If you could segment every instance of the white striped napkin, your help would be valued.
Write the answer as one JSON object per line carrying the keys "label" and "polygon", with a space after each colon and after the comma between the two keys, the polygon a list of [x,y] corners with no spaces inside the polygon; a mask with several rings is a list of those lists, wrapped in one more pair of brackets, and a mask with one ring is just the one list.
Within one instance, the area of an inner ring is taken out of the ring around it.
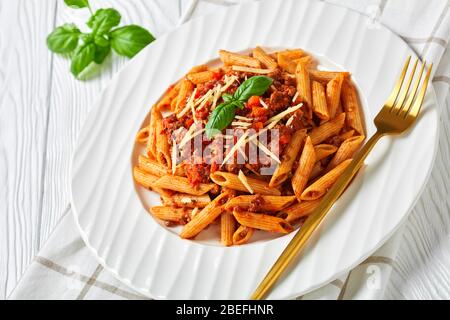
{"label": "white striped napkin", "polygon": [[[145,297],[118,281],[98,263],[84,244],[76,229],[69,205],[65,214],[46,243],[27,270],[9,298],[14,299],[145,299]],[[446,50],[450,36],[450,2],[441,0],[422,1],[418,0],[331,0],[327,2],[348,7],[371,17],[375,27],[380,22],[398,34],[423,58],[437,66],[433,80],[441,108],[442,119],[449,119],[450,101],[449,89],[450,83],[450,51]],[[403,232],[399,230],[387,243],[357,267],[326,285],[297,299],[381,299],[388,283],[391,270]],[[234,5],[244,1],[234,0],[191,0],[180,20],[180,25],[193,17],[219,10],[224,7]],[[449,135],[450,128],[446,121],[442,121],[441,134]]]}

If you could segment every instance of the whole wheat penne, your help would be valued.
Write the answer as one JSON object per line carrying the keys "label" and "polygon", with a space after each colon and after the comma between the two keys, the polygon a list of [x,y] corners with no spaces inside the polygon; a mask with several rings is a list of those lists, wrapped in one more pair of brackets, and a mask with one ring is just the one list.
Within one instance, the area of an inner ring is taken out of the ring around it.
{"label": "whole wheat penne", "polygon": [[340,98],[342,83],[344,79],[344,77],[341,72],[327,84],[326,90],[326,94],[327,102],[329,113],[329,117],[332,119],[336,116],[338,108],[340,102]]}
{"label": "whole wheat penne", "polygon": [[250,73],[259,74],[268,74],[274,71],[272,70],[274,69],[268,69],[256,68],[241,66],[233,65],[232,68],[233,71],[237,71]]}
{"label": "whole wheat penne", "polygon": [[292,60],[297,64],[298,63],[302,63],[308,67],[308,69],[314,66],[315,64],[315,62],[311,55],[307,55],[297,59]]}
{"label": "whole wheat penne", "polygon": [[343,108],[347,115],[346,122],[348,126],[356,130],[359,134],[364,135],[364,127],[361,108],[357,95],[356,89],[351,83],[348,79],[343,82],[342,89],[342,102]]}
{"label": "whole wheat penne", "polygon": [[328,144],[321,144],[314,146],[314,149],[316,157],[316,162],[326,158],[337,151],[338,148],[336,146]]}
{"label": "whole wheat penne", "polygon": [[341,141],[343,141],[353,136],[354,136],[355,130],[350,130],[348,131],[343,133],[339,135],[340,142]]}
{"label": "whole wheat penne", "polygon": [[250,57],[246,55],[239,54],[230,52],[225,50],[220,50],[219,53],[220,58],[222,62],[226,65],[237,65],[251,67],[256,68],[260,68],[261,66],[260,61],[255,58]]}
{"label": "whole wheat penne", "polygon": [[305,53],[303,50],[299,49],[288,49],[281,51],[277,52],[277,57],[279,56],[283,56],[287,58],[292,60],[301,58],[302,57],[306,54]]}
{"label": "whole wheat penne", "polygon": [[191,209],[183,208],[176,208],[165,206],[154,206],[150,208],[150,210],[151,214],[161,220],[175,222],[179,224],[185,224],[188,220],[192,211]]}
{"label": "whole wheat penne", "polygon": [[317,116],[319,118],[326,121],[330,119],[330,116],[329,111],[327,105],[327,101],[324,87],[321,83],[316,81],[312,81],[312,105],[313,111]]}
{"label": "whole wheat penne", "polygon": [[310,118],[312,117],[312,103],[311,84],[309,74],[307,69],[305,65],[301,63],[298,63],[296,69],[295,73],[297,81],[297,87],[298,97],[301,101],[307,105],[308,109],[308,113],[307,117]]}
{"label": "whole wheat penne", "polygon": [[354,136],[342,142],[336,153],[332,159],[329,163],[327,167],[327,171],[332,169],[344,161],[352,157],[355,153],[362,143],[365,137],[363,136]]}
{"label": "whole wheat penne", "polygon": [[[249,192],[245,185],[241,181],[236,174],[226,172],[216,171],[210,175],[211,180],[215,183],[223,187],[244,192]],[[268,183],[264,181],[253,178],[247,177],[247,181],[251,188],[255,194],[268,195],[280,195],[281,193],[277,188],[273,188],[269,187]]]}
{"label": "whole wheat penne", "polygon": [[185,225],[180,234],[180,238],[193,238],[201,231],[214,221],[223,211],[224,213],[223,205],[233,194],[229,192],[223,192],[212,201],[204,208],[199,212]]}
{"label": "whole wheat penne", "polygon": [[302,201],[295,204],[287,208],[280,212],[277,216],[284,219],[289,223],[291,223],[297,220],[302,217],[306,216],[313,212],[316,207],[317,207],[321,200],[322,199],[316,199],[318,200],[306,201]]}
{"label": "whole wheat penne", "polygon": [[161,99],[159,101],[156,105],[156,109],[160,110],[166,108],[170,107],[172,100],[176,98],[179,92],[180,88],[180,82],[179,82],[172,86],[171,86]]}
{"label": "whole wheat penne", "polygon": [[138,131],[135,141],[138,143],[147,144],[148,139],[149,135],[149,126],[146,126],[144,127]]}
{"label": "whole wheat penne", "polygon": [[201,71],[203,72],[191,73],[187,75],[187,79],[193,83],[194,84],[199,84],[207,82],[213,79],[214,79],[214,72],[212,71]]}
{"label": "whole wheat penne", "polygon": [[206,71],[209,69],[208,65],[204,64],[200,64],[202,65],[198,65],[191,68],[188,72],[188,74],[196,73]]}
{"label": "whole wheat penne", "polygon": [[313,128],[310,134],[311,140],[314,146],[329,138],[336,135],[340,132],[344,125],[346,114],[342,113],[330,121],[324,123],[318,127]]}
{"label": "whole wheat penne", "polygon": [[143,155],[139,155],[138,160],[139,167],[149,173],[156,176],[160,177],[164,175],[168,174],[168,169],[157,161],[151,158],[147,157]]}
{"label": "whole wheat penne", "polygon": [[[227,202],[225,206],[225,210],[231,211],[235,208],[238,208],[242,210],[248,210],[260,212],[276,212],[281,210],[289,206],[296,200],[296,196],[271,196],[263,195],[265,196],[255,195],[241,195],[234,198]],[[254,210],[250,209],[254,208]]]}
{"label": "whole wheat penne", "polygon": [[233,244],[236,245],[241,245],[247,243],[253,234],[254,233],[254,229],[252,228],[240,225],[234,233],[233,236]]}
{"label": "whole wheat penne", "polygon": [[155,132],[156,138],[156,160],[162,165],[168,167],[166,168],[170,168],[172,164],[171,157],[170,147],[167,136],[163,133],[163,122],[159,120],[156,124],[156,128]]}
{"label": "whole wheat penne", "polygon": [[293,227],[287,222],[283,219],[273,216],[259,213],[255,213],[246,211],[242,211],[234,210],[233,214],[236,219],[241,225],[256,229],[264,230],[272,232],[288,233],[292,231]]}
{"label": "whole wheat penne", "polygon": [[183,177],[168,175],[166,175],[161,177],[154,182],[154,186],[171,190],[176,191],[181,193],[185,193],[193,195],[202,195],[208,192],[213,188],[214,188],[214,184],[210,183],[208,184],[204,183],[200,183],[197,187],[193,187],[189,182],[187,178]]}
{"label": "whole wheat penne", "polygon": [[350,76],[349,72],[345,72],[327,71],[311,69],[311,67],[309,70],[311,79],[320,82],[325,85],[339,74],[343,74],[344,78],[348,78]]}
{"label": "whole wheat penne", "polygon": [[231,246],[233,243],[233,235],[236,229],[236,221],[232,213],[228,212],[223,212],[221,215],[221,220],[220,224],[221,230],[221,243],[226,246]]}
{"label": "whole wheat penne", "polygon": [[269,185],[270,187],[274,187],[278,186],[284,182],[291,174],[292,167],[295,160],[296,160],[303,142],[306,135],[306,130],[297,130],[293,134],[284,154],[284,155],[271,178]]}
{"label": "whole wheat penne", "polygon": [[349,159],[344,161],[331,170],[321,177],[314,182],[304,190],[301,196],[301,200],[315,200],[321,198],[336,181],[353,159]]}
{"label": "whole wheat penne", "polygon": [[254,49],[253,50],[253,57],[260,61],[260,63],[264,66],[269,69],[275,69],[278,65],[276,61],[270,56],[260,47],[259,46]]}
{"label": "whole wheat penne", "polygon": [[156,135],[158,123],[162,121],[162,115],[160,111],[155,107],[153,107],[150,112],[149,132],[149,136],[147,141],[146,150],[148,157],[152,157],[156,158]]}
{"label": "whole wheat penne", "polygon": [[149,189],[153,187],[155,182],[158,180],[158,176],[156,176],[145,171],[138,167],[134,167],[133,170],[133,176],[136,182],[144,187]]}
{"label": "whole wheat penne", "polygon": [[295,74],[296,69],[297,65],[297,62],[295,62],[290,58],[285,55],[279,54],[277,54],[277,63],[280,68],[285,71],[291,74]]}
{"label": "whole wheat penne", "polygon": [[322,165],[320,161],[317,161],[314,165],[309,178],[309,181],[311,181],[313,180],[319,176],[325,171],[325,167]]}
{"label": "whole wheat penne", "polygon": [[207,206],[211,201],[209,194],[198,195],[194,195],[182,193],[176,193],[168,197],[162,197],[163,203],[167,206],[171,206],[191,208],[203,208]]}
{"label": "whole wheat penne", "polygon": [[292,187],[296,197],[300,201],[301,194],[302,194],[309,179],[311,172],[316,161],[315,150],[314,152],[314,147],[309,136],[306,139],[300,158],[298,166],[292,178]]}
{"label": "whole wheat penne", "polygon": [[190,81],[185,79],[181,81],[180,90],[178,95],[176,99],[177,99],[177,103],[174,111],[176,113],[180,112],[186,105],[187,101],[191,94],[194,89],[194,84]]}

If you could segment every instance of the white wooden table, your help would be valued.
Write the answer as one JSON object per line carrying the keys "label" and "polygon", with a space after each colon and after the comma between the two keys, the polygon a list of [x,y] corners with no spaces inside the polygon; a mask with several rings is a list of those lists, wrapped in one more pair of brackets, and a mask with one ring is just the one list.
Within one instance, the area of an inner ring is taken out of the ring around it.
{"label": "white wooden table", "polygon": [[[69,72],[69,62],[62,57],[52,55],[47,48],[45,40],[54,27],[68,21],[83,22],[87,14],[66,8],[62,0],[0,0],[0,298],[8,297],[28,265],[50,234],[69,206],[69,165],[77,135],[93,101],[112,76],[126,63],[126,59],[114,56],[105,62],[100,75],[93,79],[85,82],[76,81]],[[403,242],[386,293],[386,298],[450,298],[450,250],[449,149],[450,133],[448,108],[444,108],[440,148],[430,183],[408,220]],[[190,1],[183,0],[92,0],[93,8],[113,6],[122,13],[124,23],[135,23],[148,27],[157,37],[175,27]],[[448,86],[448,78],[442,82]]]}

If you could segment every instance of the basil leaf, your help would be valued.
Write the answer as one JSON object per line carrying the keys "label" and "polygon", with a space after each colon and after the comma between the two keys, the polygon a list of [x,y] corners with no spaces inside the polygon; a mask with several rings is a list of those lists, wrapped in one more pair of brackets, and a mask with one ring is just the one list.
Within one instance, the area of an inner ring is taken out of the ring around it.
{"label": "basil leaf", "polygon": [[71,71],[76,77],[87,67],[94,61],[95,57],[96,49],[96,45],[93,43],[88,43],[82,45],[77,48],[73,56],[72,55]]}
{"label": "basil leaf", "polygon": [[207,123],[205,127],[206,131],[206,134],[209,139],[219,132],[225,128],[231,123],[234,118],[235,114],[235,105],[232,103],[222,103],[214,109],[209,118]]}
{"label": "basil leaf", "polygon": [[265,91],[269,88],[273,81],[270,77],[264,76],[254,76],[249,78],[241,84],[234,94],[234,99],[244,102],[248,100],[252,96],[260,96],[265,93]]}
{"label": "basil leaf", "polygon": [[126,56],[131,58],[155,39],[152,34],[145,29],[139,26],[135,25],[130,25],[115,29],[110,33],[111,41],[111,46],[118,54]]}
{"label": "basil leaf", "polygon": [[96,45],[94,60],[95,63],[100,64],[104,61],[109,54],[111,50],[111,47],[108,41],[108,44],[105,46]]}
{"label": "basil leaf", "polygon": [[65,24],[56,28],[53,32],[49,34],[47,38],[47,42],[48,48],[52,51],[56,53],[61,53],[63,54],[72,52],[77,46],[81,32],[74,24]]}
{"label": "basil leaf", "polygon": [[234,100],[233,96],[229,94],[226,93],[222,95],[222,100],[223,98],[224,102],[230,102]]}
{"label": "basil leaf", "polygon": [[73,8],[77,9],[89,7],[89,1],[87,0],[64,0],[65,4],[70,7]]}
{"label": "basil leaf", "polygon": [[106,33],[110,31],[111,29],[119,24],[121,20],[121,16],[119,12],[111,7],[106,9],[98,9],[92,17],[88,20],[87,24],[93,31],[95,34],[99,34],[101,35]]}

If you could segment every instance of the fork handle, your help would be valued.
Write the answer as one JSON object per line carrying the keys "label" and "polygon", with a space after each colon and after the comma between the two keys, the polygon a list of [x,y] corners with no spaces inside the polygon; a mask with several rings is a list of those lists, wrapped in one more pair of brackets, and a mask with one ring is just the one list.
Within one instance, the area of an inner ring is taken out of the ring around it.
{"label": "fork handle", "polygon": [[374,146],[383,135],[378,130],[360,150],[333,186],[326,194],[315,210],[309,216],[277,260],[263,280],[259,285],[251,297],[251,299],[257,300],[264,299],[271,289],[275,284],[289,265],[305,247],[308,241],[334,203],[343,192],[362,165],[365,159]]}

